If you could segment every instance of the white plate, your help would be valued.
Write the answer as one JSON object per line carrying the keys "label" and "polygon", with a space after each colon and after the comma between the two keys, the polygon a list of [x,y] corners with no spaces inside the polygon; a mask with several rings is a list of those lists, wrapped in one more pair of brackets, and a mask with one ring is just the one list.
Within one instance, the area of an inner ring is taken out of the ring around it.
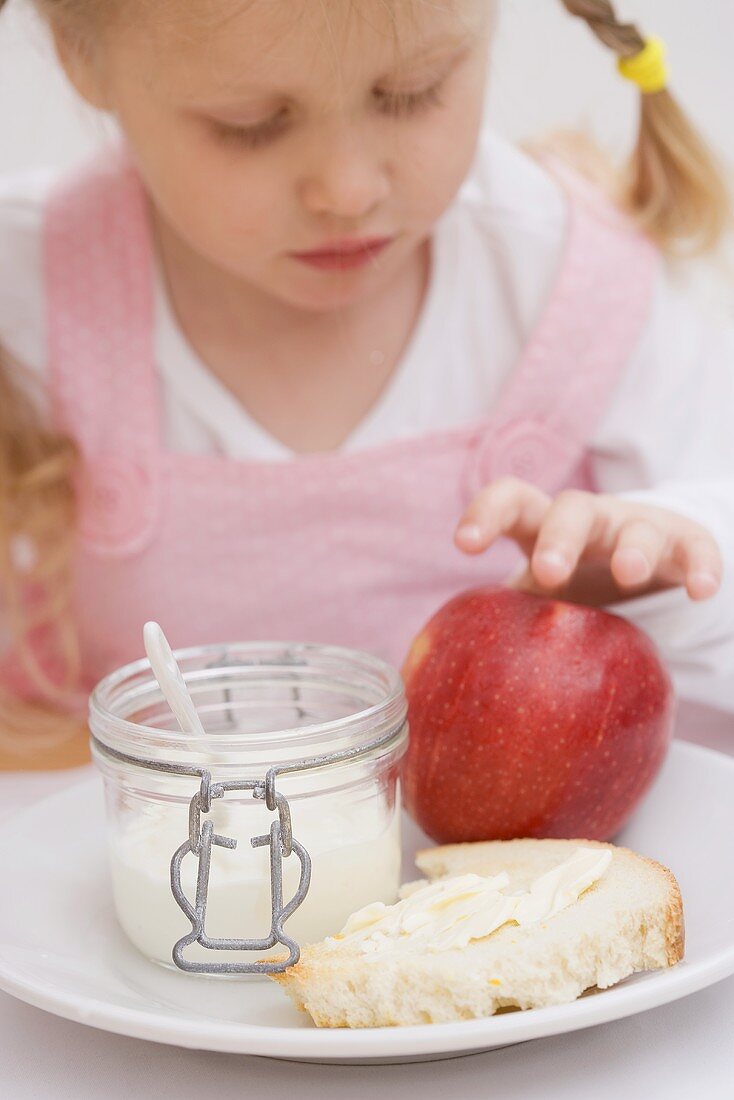
{"label": "white plate", "polygon": [[[620,841],[669,865],[681,882],[687,926],[687,958],[673,970],[636,976],[611,989],[582,998],[572,1004],[455,1023],[379,1029],[315,1029],[268,979],[222,980],[195,977],[148,963],[129,945],[117,927],[111,905],[103,843],[104,818],[100,782],[89,780],[35,805],[5,824],[0,840],[4,899],[0,912],[0,987],[25,1001],[69,1019],[130,1036],[187,1047],[319,1062],[394,1062],[456,1056],[583,1028],[633,1014],[687,995],[734,973],[734,879],[731,855],[734,832],[734,759],[677,741],[654,788]],[[406,877],[415,877],[411,854],[425,840],[406,822]]]}

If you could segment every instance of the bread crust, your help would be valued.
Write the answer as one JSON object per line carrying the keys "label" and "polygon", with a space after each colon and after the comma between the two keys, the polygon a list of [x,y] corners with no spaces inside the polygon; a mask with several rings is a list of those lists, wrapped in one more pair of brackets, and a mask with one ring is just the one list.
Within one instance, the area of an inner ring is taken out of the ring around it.
{"label": "bread crust", "polygon": [[[682,896],[675,877],[667,867],[630,849],[599,841],[519,839],[439,846],[418,851],[415,863],[430,881],[472,870],[480,874],[495,873],[501,865],[532,867],[532,873],[565,850],[579,846],[610,849],[617,859],[615,885],[611,886],[615,925],[603,929],[597,944],[585,929],[561,918],[576,908],[571,906],[537,928],[550,944],[549,969],[543,953],[540,971],[530,968],[530,977],[521,973],[526,950],[539,947],[525,928],[522,939],[517,925],[501,940],[502,932],[454,953],[446,963],[440,952],[429,959],[395,952],[389,962],[375,967],[341,941],[327,940],[303,948],[299,963],[282,973],[270,975],[302,1011],[306,1011],[318,1027],[393,1026],[490,1015],[505,1007],[527,1008],[571,1001],[592,987],[605,988],[638,971],[673,966],[684,957],[685,937]],[[624,909],[619,898],[628,898],[624,876],[643,898]],[[589,903],[598,925],[609,923],[597,897]],[[509,960],[508,975],[504,973],[503,962]],[[489,940],[495,947],[481,950]]]}

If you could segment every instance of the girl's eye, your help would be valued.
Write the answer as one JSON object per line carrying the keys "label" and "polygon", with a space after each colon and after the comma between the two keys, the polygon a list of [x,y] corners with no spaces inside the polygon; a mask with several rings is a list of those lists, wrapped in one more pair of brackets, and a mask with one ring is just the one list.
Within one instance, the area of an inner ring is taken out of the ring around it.
{"label": "girl's eye", "polygon": [[[225,144],[243,146],[254,150],[274,140],[288,128],[288,109],[284,109],[265,121],[254,126],[246,127],[235,126],[214,120],[213,125],[218,139]],[[375,95],[381,112],[398,118],[408,117],[435,106],[444,105],[440,95],[441,82],[417,92],[393,92],[377,91]]]}
{"label": "girl's eye", "polygon": [[381,110],[385,113],[397,117],[407,117],[435,106],[442,106],[443,102],[440,94],[442,81],[418,92],[388,92],[380,91],[375,93]]}
{"label": "girl's eye", "polygon": [[244,146],[255,149],[266,144],[277,137],[288,125],[287,110],[282,110],[263,122],[249,127],[240,127],[214,121],[214,129],[219,140],[224,144]]}

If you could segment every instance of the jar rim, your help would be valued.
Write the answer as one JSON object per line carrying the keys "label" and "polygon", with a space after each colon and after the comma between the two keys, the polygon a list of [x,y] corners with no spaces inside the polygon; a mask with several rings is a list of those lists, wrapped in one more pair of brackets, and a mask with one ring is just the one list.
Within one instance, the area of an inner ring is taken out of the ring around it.
{"label": "jar rim", "polygon": [[[379,687],[377,699],[371,704],[334,719],[261,732],[237,731],[224,735],[217,733],[216,748],[218,753],[239,753],[252,749],[262,751],[289,748],[302,757],[304,744],[332,746],[339,739],[350,745],[359,743],[359,733],[367,733],[371,741],[377,727],[395,725],[397,737],[406,718],[407,705],[402,677],[395,667],[376,655],[346,646],[307,642],[271,641],[266,640],[210,644],[173,650],[187,685],[201,681],[227,669],[250,668],[266,670],[296,668],[306,665],[326,673],[339,667],[343,675],[367,676],[373,686]],[[190,758],[198,743],[178,728],[162,728],[130,720],[114,708],[125,698],[125,685],[138,685],[139,691],[162,695],[147,658],[141,658],[117,669],[100,680],[91,693],[89,704],[90,727],[98,741],[113,749],[145,755],[149,746],[156,745],[156,756],[167,751],[180,762]],[[190,672],[191,662],[201,662],[205,665]],[[193,753],[196,763],[203,754]],[[261,659],[247,662],[247,656]],[[228,655],[235,663],[227,663]],[[235,662],[241,656],[240,666]]]}

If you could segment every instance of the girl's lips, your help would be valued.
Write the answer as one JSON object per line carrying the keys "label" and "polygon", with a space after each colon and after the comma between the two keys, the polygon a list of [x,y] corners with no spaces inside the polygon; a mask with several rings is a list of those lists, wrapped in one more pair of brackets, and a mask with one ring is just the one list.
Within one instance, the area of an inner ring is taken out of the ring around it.
{"label": "girl's lips", "polygon": [[394,238],[374,238],[366,241],[352,241],[336,242],[331,247],[314,251],[290,254],[296,259],[311,266],[322,269],[335,269],[344,270],[363,266],[373,261],[391,242]]}

